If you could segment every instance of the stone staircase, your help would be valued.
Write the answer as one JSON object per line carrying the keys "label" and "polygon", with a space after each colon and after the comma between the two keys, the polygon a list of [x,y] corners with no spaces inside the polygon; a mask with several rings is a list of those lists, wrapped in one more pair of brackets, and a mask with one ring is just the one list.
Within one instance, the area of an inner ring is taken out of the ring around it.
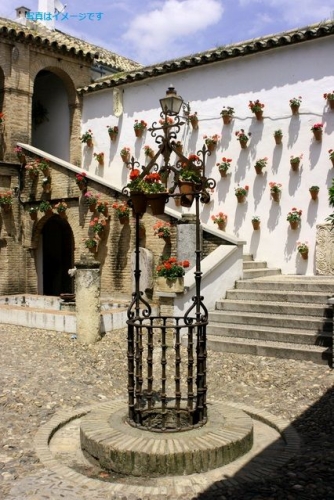
{"label": "stone staircase", "polygon": [[327,305],[327,299],[334,294],[334,277],[282,275],[279,269],[269,269],[265,262],[254,262],[251,256],[244,256],[244,278],[236,282],[235,289],[228,291],[225,299],[217,301],[215,309],[209,313],[209,324],[207,330],[207,348],[217,351],[240,353],[312,361],[319,364],[331,364],[333,321],[332,306]]}

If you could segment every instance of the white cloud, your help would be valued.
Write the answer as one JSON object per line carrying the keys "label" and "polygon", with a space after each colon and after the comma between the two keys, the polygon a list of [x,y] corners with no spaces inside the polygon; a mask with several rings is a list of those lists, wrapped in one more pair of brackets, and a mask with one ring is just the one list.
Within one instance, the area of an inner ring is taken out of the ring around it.
{"label": "white cloud", "polygon": [[[126,33],[122,37],[124,41],[137,48],[137,60],[143,61],[152,60],[152,56],[161,61],[166,59],[175,58],[175,54],[181,54],[184,48],[189,54],[189,47],[191,47],[195,39],[196,34],[219,22],[224,10],[221,1],[217,0],[166,0],[160,7],[153,10],[137,16],[131,20]],[[196,52],[195,48],[192,52]]]}

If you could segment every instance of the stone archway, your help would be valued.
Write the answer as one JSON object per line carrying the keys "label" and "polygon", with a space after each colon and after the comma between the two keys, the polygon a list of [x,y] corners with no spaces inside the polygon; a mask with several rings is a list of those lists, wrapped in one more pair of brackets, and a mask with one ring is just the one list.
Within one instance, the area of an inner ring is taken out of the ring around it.
{"label": "stone archway", "polygon": [[70,145],[71,115],[69,106],[70,98],[67,87],[60,76],[51,71],[44,69],[39,72],[36,76],[34,84],[34,89],[32,101],[32,145],[66,161],[70,161]]}
{"label": "stone archway", "polygon": [[68,275],[68,270],[74,266],[74,239],[72,230],[67,220],[61,218],[57,215],[53,215],[45,224],[42,230],[42,247],[43,263],[42,267],[43,277],[43,294],[46,295],[58,296],[62,293],[73,293],[73,279]]}

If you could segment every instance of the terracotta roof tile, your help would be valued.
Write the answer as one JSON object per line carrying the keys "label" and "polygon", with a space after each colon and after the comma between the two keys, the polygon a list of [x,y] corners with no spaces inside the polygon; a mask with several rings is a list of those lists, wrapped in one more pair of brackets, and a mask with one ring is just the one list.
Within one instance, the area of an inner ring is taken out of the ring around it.
{"label": "terracotta roof tile", "polygon": [[50,30],[42,25],[34,23],[30,23],[26,26],[8,19],[0,17],[0,38],[14,40],[23,43],[31,43],[46,50],[57,51],[90,61],[97,58],[97,61],[118,71],[129,71],[141,67],[140,64],[101,47],[92,44],[57,30]]}

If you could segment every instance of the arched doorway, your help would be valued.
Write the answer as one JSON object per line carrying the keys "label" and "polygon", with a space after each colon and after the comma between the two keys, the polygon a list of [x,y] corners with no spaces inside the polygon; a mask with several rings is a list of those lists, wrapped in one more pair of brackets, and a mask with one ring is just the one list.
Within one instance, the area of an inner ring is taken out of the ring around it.
{"label": "arched doorway", "polygon": [[42,230],[43,266],[43,294],[46,295],[58,296],[62,293],[73,293],[73,279],[68,275],[68,270],[73,268],[74,250],[74,241],[72,229],[66,220],[62,219],[56,214],[46,222]]}
{"label": "arched doorway", "polygon": [[32,103],[32,145],[66,161],[70,161],[70,121],[69,98],[66,87],[63,81],[59,76],[52,72],[47,70],[42,70],[37,75],[35,79]]}

